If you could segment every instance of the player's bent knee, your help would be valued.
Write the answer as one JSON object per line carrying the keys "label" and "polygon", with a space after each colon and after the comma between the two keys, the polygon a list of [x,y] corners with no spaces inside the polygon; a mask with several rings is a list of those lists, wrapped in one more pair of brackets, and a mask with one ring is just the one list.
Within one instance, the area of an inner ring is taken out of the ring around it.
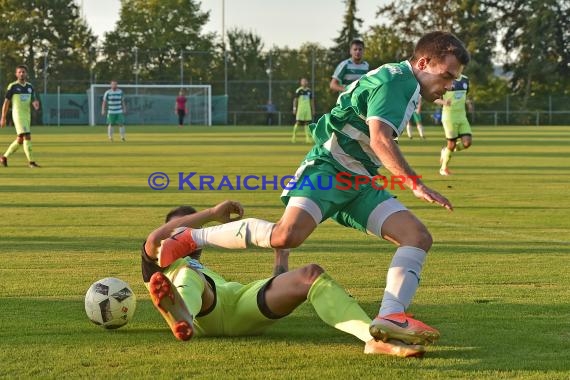
{"label": "player's bent knee", "polygon": [[425,226],[421,225],[414,229],[410,229],[408,234],[399,241],[399,246],[410,246],[419,248],[427,252],[431,247],[433,243],[433,239],[430,233]]}
{"label": "player's bent knee", "polygon": [[302,276],[306,281],[307,284],[312,284],[321,274],[325,272],[325,271],[322,267],[317,264],[313,263],[312,263],[300,268],[300,269]]}
{"label": "player's bent knee", "polygon": [[296,248],[301,245],[304,241],[306,237],[303,235],[290,230],[284,233],[279,233],[274,230],[271,239],[271,244],[273,248],[281,249]]}
{"label": "player's bent knee", "polygon": [[424,227],[422,231],[418,231],[416,235],[417,242],[415,246],[422,249],[427,252],[431,247],[433,243],[433,238],[429,231]]}

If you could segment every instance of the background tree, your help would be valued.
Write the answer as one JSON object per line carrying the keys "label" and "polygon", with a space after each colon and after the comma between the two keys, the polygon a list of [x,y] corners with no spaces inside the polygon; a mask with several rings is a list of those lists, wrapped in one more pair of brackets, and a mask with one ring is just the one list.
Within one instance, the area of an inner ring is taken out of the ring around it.
{"label": "background tree", "polygon": [[[84,91],[88,82],[90,65],[89,56],[90,47],[95,44],[96,39],[91,30],[80,16],[78,7],[73,0],[0,0],[0,55],[2,59],[0,63],[0,83],[3,91],[7,84],[14,80],[14,72],[16,64],[26,64],[29,68],[29,75],[39,93],[46,90],[55,92],[56,86],[61,84],[63,91],[71,92]],[[44,88],[42,79],[46,74],[48,89]]]}
{"label": "background tree", "polygon": [[313,43],[305,43],[299,49],[279,48],[273,48],[273,53],[272,64],[273,68],[274,102],[280,110],[285,112],[285,118],[284,123],[293,122],[292,105],[295,90],[299,87],[300,78],[304,77],[308,79],[309,85],[313,91],[315,99],[317,113],[327,112],[330,105],[334,103],[336,95],[332,93],[329,89],[330,76],[332,72],[333,68],[328,59],[328,50],[320,45]]}
{"label": "background tree", "polygon": [[413,52],[414,43],[407,39],[403,39],[400,34],[396,33],[389,27],[381,25],[376,25],[371,27],[369,31],[365,35],[364,40],[366,48],[365,53],[371,69],[378,67],[385,63],[398,62],[410,58]]}
{"label": "background tree", "polygon": [[356,38],[362,38],[359,29],[362,25],[363,19],[356,17],[357,9],[356,0],[344,0],[346,7],[346,11],[343,17],[342,27],[338,37],[333,40],[335,44],[331,50],[330,59],[334,62],[339,62],[342,60],[346,59],[349,53],[350,45],[350,41]]}
{"label": "background tree", "polygon": [[229,97],[229,109],[234,111],[245,110],[255,110],[262,111],[261,107],[267,103],[268,99],[268,59],[270,52],[266,53],[263,52],[264,45],[262,41],[261,37],[252,32],[241,29],[235,28],[227,31],[228,49],[228,70],[229,92],[234,95]]}
{"label": "background tree", "polygon": [[[553,92],[569,94],[570,82],[568,76],[570,72],[570,5],[569,1],[549,0],[504,0],[500,1],[487,1],[486,4],[495,11],[496,18],[504,31],[501,41],[504,51],[504,69],[512,73],[510,82],[512,91],[522,96],[519,107],[525,109],[529,107],[544,108],[544,102]],[[532,104],[533,97],[543,104]]]}
{"label": "background tree", "polygon": [[390,21],[389,30],[401,37],[405,52],[410,55],[415,44],[420,37],[427,32],[441,30],[452,32],[464,42],[471,55],[471,61],[464,73],[470,77],[472,85],[471,95],[476,102],[482,100],[482,96],[478,94],[478,89],[485,86],[493,75],[493,49],[496,44],[496,35],[498,31],[496,24],[488,21],[492,18],[489,7],[479,0],[460,0],[452,3],[446,0],[398,0],[378,8],[377,16],[381,16]]}
{"label": "background tree", "polygon": [[180,68],[181,56],[187,76],[198,82],[211,80],[208,63],[213,59],[213,43],[215,35],[201,33],[209,18],[209,12],[201,12],[199,2],[192,0],[123,0],[121,4],[120,17],[114,30],[106,34],[103,49],[105,59],[98,63],[99,77],[114,78],[127,82],[134,82],[136,69],[138,69],[138,81],[165,83],[180,80]]}

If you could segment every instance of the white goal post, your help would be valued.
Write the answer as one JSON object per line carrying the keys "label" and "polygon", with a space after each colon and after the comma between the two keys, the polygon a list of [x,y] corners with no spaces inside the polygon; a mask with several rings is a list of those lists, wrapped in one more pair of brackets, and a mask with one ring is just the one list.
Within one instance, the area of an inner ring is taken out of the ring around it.
{"label": "white goal post", "polygon": [[[127,111],[125,118],[127,125],[177,125],[178,117],[175,113],[175,102],[180,90],[184,90],[187,101],[188,114],[186,115],[184,123],[187,125],[191,124],[212,126],[212,110],[211,85],[120,85],[117,87],[122,90],[124,94]],[[109,84],[92,84],[88,90],[89,114],[89,125],[106,124],[106,115],[101,114],[102,99],[105,92],[110,88]]]}

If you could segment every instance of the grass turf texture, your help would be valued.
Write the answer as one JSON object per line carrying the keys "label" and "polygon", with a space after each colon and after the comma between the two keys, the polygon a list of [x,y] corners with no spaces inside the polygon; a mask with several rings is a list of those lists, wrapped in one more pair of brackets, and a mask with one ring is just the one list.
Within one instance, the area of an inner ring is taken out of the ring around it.
{"label": "grass turf texture", "polygon": [[[435,241],[423,273],[422,283],[410,311],[443,332],[440,342],[431,347],[423,360],[364,355],[361,342],[322,323],[309,305],[304,305],[262,337],[200,338],[184,343],[175,340],[150,301],[140,277],[139,249],[146,235],[161,223],[166,212],[176,205],[189,204],[201,209],[228,198],[243,202],[247,215],[276,221],[283,209],[278,191],[177,191],[176,173],[193,171],[218,178],[224,175],[284,175],[293,173],[309,146],[289,143],[291,128],[243,127],[184,128],[128,126],[128,143],[108,143],[105,127],[34,127],[34,152],[41,169],[28,169],[23,151],[10,157],[8,168],[0,168],[2,224],[0,246],[3,262],[0,272],[0,378],[339,378],[480,378],[567,379],[570,375],[570,293],[569,194],[569,127],[474,127],[474,147],[454,155],[449,168],[456,174],[446,178],[438,176],[438,159],[443,140],[441,128],[427,128],[427,141],[402,139],[400,147],[427,184],[448,196],[457,209],[452,213],[415,199],[410,192],[393,192],[428,225]],[[311,262],[321,263],[361,304],[371,316],[376,314],[387,268],[394,250],[390,244],[341,227],[327,220],[291,257],[291,268]],[[110,275],[128,281],[139,299],[134,319],[124,328],[108,332],[88,322],[83,309],[83,295],[93,281]],[[260,250],[225,252],[209,249],[203,255],[205,264],[242,283],[270,275],[273,255]],[[146,178],[157,170],[171,175],[171,187],[162,191],[151,191]],[[0,130],[3,151],[13,139],[13,129]]]}

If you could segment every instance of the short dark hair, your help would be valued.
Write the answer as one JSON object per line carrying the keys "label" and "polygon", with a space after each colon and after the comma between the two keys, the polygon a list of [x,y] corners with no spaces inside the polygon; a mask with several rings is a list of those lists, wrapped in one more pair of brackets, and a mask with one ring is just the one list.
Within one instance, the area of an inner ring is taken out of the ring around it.
{"label": "short dark hair", "polygon": [[193,207],[187,205],[183,205],[171,210],[166,216],[165,221],[166,222],[168,222],[175,217],[178,217],[193,214],[197,212]]}
{"label": "short dark hair", "polygon": [[359,38],[356,38],[352,39],[349,46],[352,47],[354,45],[359,45],[363,47],[365,46],[363,40]]}
{"label": "short dark hair", "polygon": [[470,62],[470,56],[462,41],[453,34],[448,32],[439,31],[435,31],[426,34],[420,38],[415,47],[411,62],[417,62],[422,57],[427,57],[440,62],[445,56],[454,55],[461,64],[466,65]]}
{"label": "short dark hair", "polygon": [[16,66],[16,69],[23,69],[27,72],[29,71],[28,66],[24,64],[23,64]]}
{"label": "short dark hair", "polygon": [[[193,207],[187,205],[183,205],[171,210],[166,216],[165,222],[168,222],[174,218],[193,214],[197,212]],[[188,255],[194,259],[199,260],[201,256],[202,249],[198,249],[194,251]]]}

